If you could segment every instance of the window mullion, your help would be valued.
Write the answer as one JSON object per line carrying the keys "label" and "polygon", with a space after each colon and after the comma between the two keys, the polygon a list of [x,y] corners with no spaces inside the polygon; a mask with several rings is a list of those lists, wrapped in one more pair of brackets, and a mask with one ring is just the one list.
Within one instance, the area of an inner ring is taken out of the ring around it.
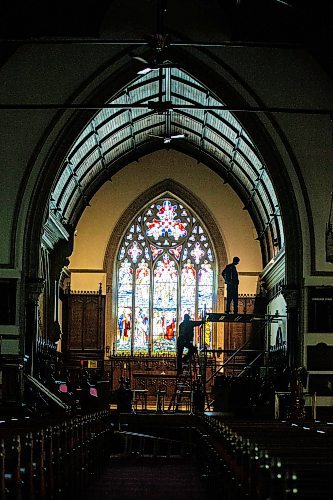
{"label": "window mullion", "polygon": [[135,322],[135,303],[136,283],[136,267],[137,266],[133,265],[133,271],[132,290],[132,326],[131,345],[131,356],[135,355],[134,354],[134,342]]}
{"label": "window mullion", "polygon": [[177,307],[176,326],[176,340],[178,337],[178,327],[183,318],[181,318],[181,296],[182,290],[181,286],[182,274],[181,260],[177,262],[178,268],[178,274],[177,293]]}
{"label": "window mullion", "polygon": [[197,266],[195,267],[196,271],[196,281],[195,298],[195,320],[198,316],[198,298],[199,280],[199,267]]}
{"label": "window mullion", "polygon": [[150,267],[150,285],[149,306],[149,312],[150,316],[149,327],[149,344],[148,348],[149,352],[149,356],[151,355],[153,348],[153,308],[154,286],[154,263],[152,259],[151,258]]}
{"label": "window mullion", "polygon": [[[172,197],[167,196],[153,201],[135,218],[125,234],[119,253],[120,263],[127,254],[130,261],[125,260],[123,265],[124,286],[121,292],[122,301],[132,307],[132,337],[125,342],[119,342],[121,351],[134,356],[144,345],[150,357],[156,348],[156,355],[166,351],[170,352],[175,349],[179,324],[183,313],[188,310],[197,319],[204,302],[211,302],[210,294],[215,292],[207,289],[211,275],[214,258],[210,253],[211,243],[208,234],[191,210]],[[141,300],[149,319],[149,324],[143,327],[144,316],[141,319]],[[144,270],[141,265],[142,257],[149,268],[149,280],[144,280]],[[129,289],[126,290],[126,280],[132,279],[132,298],[128,297]],[[125,277],[130,268],[132,276]],[[202,273],[202,280],[198,279],[200,269]],[[149,297],[147,293],[147,284],[149,283]],[[199,286],[203,295],[199,296]],[[148,340],[143,336],[147,334],[148,327]],[[140,313],[140,318],[135,315]]]}

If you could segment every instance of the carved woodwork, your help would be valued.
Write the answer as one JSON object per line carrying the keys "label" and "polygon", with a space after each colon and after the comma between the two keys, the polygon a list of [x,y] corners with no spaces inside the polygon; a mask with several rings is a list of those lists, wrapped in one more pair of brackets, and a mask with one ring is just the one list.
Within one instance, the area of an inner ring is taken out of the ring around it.
{"label": "carved woodwork", "polygon": [[[240,347],[252,336],[253,328],[252,324],[235,322],[233,323],[225,323],[225,341],[224,348],[234,350]],[[253,297],[239,297],[238,304],[238,309],[240,314],[253,314],[254,310],[255,298]]]}
{"label": "carved woodwork", "polygon": [[79,362],[80,359],[97,358],[103,360],[104,346],[105,302],[105,296],[100,293],[66,293],[63,297],[63,351],[66,355],[66,359],[74,358]]}
{"label": "carved woodwork", "polygon": [[[231,323],[225,323],[224,338],[224,349],[232,351],[239,348],[247,342],[249,342],[246,349],[252,349],[262,347],[258,345],[260,343],[256,337],[256,326],[251,323],[243,323],[233,322]],[[240,296],[238,300],[238,310],[240,314],[253,314],[255,311],[255,304],[256,298],[253,296]],[[247,359],[246,355],[242,354],[235,359],[235,363],[225,368],[225,374],[233,375],[239,371],[246,363]]]}

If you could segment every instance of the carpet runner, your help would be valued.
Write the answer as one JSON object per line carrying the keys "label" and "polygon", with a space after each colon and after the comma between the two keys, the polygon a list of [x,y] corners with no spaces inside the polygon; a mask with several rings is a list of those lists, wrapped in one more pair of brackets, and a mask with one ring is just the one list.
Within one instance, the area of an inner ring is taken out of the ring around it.
{"label": "carpet runner", "polygon": [[209,498],[208,490],[201,476],[202,471],[198,470],[197,465],[189,458],[159,458],[132,457],[113,459],[96,481],[88,487],[84,496],[84,500],[96,499],[101,500],[109,500],[113,499],[122,500],[138,499],[143,500],[182,500],[186,499],[197,500],[203,500]]}

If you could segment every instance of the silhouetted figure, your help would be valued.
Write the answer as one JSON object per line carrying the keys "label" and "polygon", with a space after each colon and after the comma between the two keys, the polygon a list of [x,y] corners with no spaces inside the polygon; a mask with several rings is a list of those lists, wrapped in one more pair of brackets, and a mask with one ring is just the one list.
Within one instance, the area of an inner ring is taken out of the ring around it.
{"label": "silhouetted figure", "polygon": [[199,379],[193,381],[193,411],[194,413],[199,412],[203,412],[205,408],[205,394],[203,389],[202,382],[200,378],[197,378]]}
{"label": "silhouetted figure", "polygon": [[54,321],[51,325],[50,327],[49,336],[50,340],[55,343],[59,341],[61,339],[62,335],[62,331],[60,325],[58,321]]}
{"label": "silhouetted figure", "polygon": [[305,408],[304,389],[306,388],[308,381],[308,373],[305,367],[300,367],[292,370],[290,376],[290,402],[289,415],[286,417],[291,420],[304,420],[305,416]]}
{"label": "silhouetted figure", "polygon": [[132,391],[130,387],[130,383],[129,379],[124,379],[124,377],[120,377],[119,382],[119,387],[117,391],[117,411],[120,413],[131,413],[132,409]]}
{"label": "silhouetted figure", "polygon": [[227,284],[227,292],[226,313],[229,314],[230,310],[231,302],[233,302],[233,313],[238,315],[238,286],[239,282],[238,273],[236,267],[240,261],[240,257],[234,257],[232,263],[228,264],[222,272],[222,276]]}
{"label": "silhouetted figure", "polygon": [[[196,321],[190,320],[190,316],[185,313],[183,322],[180,323],[179,328],[179,335],[177,341],[177,374],[179,375],[182,370],[182,363],[188,362],[193,354],[196,350],[196,348],[193,344],[194,332],[194,327],[204,324],[205,322],[204,320],[200,321]],[[183,359],[183,351],[186,346],[188,351]]]}

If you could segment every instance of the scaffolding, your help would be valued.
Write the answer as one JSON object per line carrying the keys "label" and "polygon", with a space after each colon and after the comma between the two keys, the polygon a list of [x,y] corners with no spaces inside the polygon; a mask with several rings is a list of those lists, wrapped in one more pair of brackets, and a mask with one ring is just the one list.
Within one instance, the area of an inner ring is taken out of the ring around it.
{"label": "scaffolding", "polygon": [[[267,333],[267,325],[280,322],[284,317],[277,312],[274,314],[238,314],[216,313],[205,313],[205,322],[241,323],[251,323],[259,326],[256,332],[256,337],[263,334],[263,348],[257,349],[250,349],[248,348],[253,339],[249,338],[240,346],[235,349],[211,349],[205,344],[204,337],[204,331],[201,332],[199,353],[200,361],[201,379],[205,394],[206,408],[209,409],[212,405],[213,401],[209,400],[209,388],[218,375],[225,371],[226,368],[237,365],[238,367],[236,377],[239,378],[247,374],[251,373],[251,369],[255,367],[262,358],[263,361],[261,366],[264,370],[264,376],[266,376],[270,368],[269,363],[269,336]],[[207,376],[207,370],[210,360],[215,358],[216,355],[220,356],[228,355],[218,366],[213,367],[211,375]],[[245,361],[237,364],[236,359],[241,355],[245,356]]]}
{"label": "scaffolding", "polygon": [[[217,382],[216,378],[221,374],[229,376],[231,373],[230,379],[243,377],[250,378],[260,369],[260,377],[265,378],[270,371],[272,359],[270,359],[270,330],[267,325],[280,322],[285,317],[278,314],[229,314],[216,312],[202,314],[205,322],[200,328],[200,333],[196,351],[192,357],[190,363],[184,367],[186,371],[178,376],[174,375],[175,356],[170,356],[166,358],[153,357],[119,357],[111,360],[111,379],[118,364],[119,375],[124,375],[134,382],[133,393],[133,405],[134,411],[153,409],[157,412],[169,411],[173,412],[184,411],[190,413],[203,410],[210,410],[214,402],[212,395],[213,385]],[[207,324],[216,322],[254,324],[258,326],[251,337],[247,338],[245,327],[245,341],[234,349],[210,348],[209,344],[205,342],[205,328]],[[261,348],[257,349],[253,348],[249,345],[253,340],[260,340]],[[162,372],[155,372],[154,368],[159,362],[164,364]],[[135,362],[138,366],[136,370],[132,366]]]}

